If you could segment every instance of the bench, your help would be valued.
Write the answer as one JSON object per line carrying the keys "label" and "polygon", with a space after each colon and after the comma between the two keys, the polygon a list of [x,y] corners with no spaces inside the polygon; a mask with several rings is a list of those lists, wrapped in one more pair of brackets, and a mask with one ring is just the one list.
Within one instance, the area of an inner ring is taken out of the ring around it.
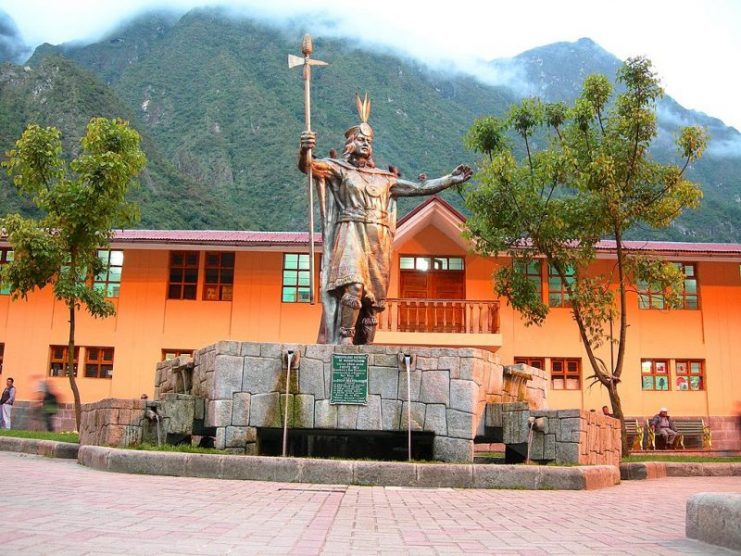
{"label": "bench", "polygon": [[639,425],[638,419],[625,419],[624,424],[629,443],[633,450],[643,450],[644,430],[643,426]]}
{"label": "bench", "polygon": [[[686,438],[696,439],[703,449],[712,447],[712,431],[705,424],[702,418],[690,419],[674,420],[674,424],[676,428],[677,434],[674,444],[674,448],[682,449],[686,449],[685,442]],[[656,450],[656,433],[648,426],[648,444],[650,449]]]}

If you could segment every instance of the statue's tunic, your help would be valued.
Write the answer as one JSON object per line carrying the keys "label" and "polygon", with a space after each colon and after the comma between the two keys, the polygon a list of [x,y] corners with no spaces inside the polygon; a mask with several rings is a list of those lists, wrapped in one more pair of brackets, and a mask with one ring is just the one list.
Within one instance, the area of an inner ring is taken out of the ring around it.
{"label": "statue's tunic", "polygon": [[324,159],[325,167],[329,171],[326,182],[327,192],[333,199],[334,236],[328,270],[323,288],[328,292],[355,282],[363,285],[365,295],[372,298],[376,307],[381,308],[386,297],[389,283],[393,235],[395,230],[395,213],[391,191],[397,177],[393,174],[372,168],[357,168],[343,161]]}

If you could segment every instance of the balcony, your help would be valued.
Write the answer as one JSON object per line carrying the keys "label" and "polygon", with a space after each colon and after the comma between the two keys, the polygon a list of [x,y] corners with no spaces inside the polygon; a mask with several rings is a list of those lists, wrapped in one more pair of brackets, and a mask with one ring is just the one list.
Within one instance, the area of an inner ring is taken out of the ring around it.
{"label": "balcony", "polygon": [[396,298],[387,300],[386,310],[378,315],[379,321],[375,342],[380,343],[455,346],[478,346],[492,348],[501,347],[501,336],[499,328],[499,301],[482,300],[438,299]]}

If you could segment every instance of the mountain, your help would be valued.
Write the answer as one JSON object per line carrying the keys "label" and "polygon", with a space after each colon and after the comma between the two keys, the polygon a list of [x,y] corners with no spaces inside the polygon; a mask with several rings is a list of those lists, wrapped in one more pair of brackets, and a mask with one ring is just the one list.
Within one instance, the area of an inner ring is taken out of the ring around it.
{"label": "mountain", "polygon": [[[675,137],[683,126],[700,125],[706,129],[710,137],[709,147],[704,157],[689,169],[688,176],[703,185],[704,197],[702,205],[699,209],[688,211],[669,229],[656,231],[634,230],[631,237],[650,237],[658,239],[680,239],[692,241],[741,241],[741,134],[735,128],[727,126],[719,119],[683,107],[670,96],[666,96],[657,102],[658,136],[652,146],[653,156],[664,162],[676,161]],[[492,61],[493,68],[505,68],[523,78],[519,88],[526,94],[540,97],[547,101],[573,101],[580,93],[583,79],[590,74],[600,73],[609,77],[613,83],[621,61],[587,37],[573,42],[560,42],[526,51],[510,59]]]}
{"label": "mountain", "polygon": [[[132,121],[136,115],[116,95],[111,89],[77,64],[61,56],[49,55],[33,66],[0,65],[0,151],[5,152],[12,148],[28,123],[36,123],[42,126],[54,126],[60,130],[65,153],[79,155],[79,142],[91,117],[99,116],[116,117]],[[138,128],[143,131],[142,144],[149,162],[141,178],[142,187],[132,192],[132,198],[139,202],[142,208],[142,225],[146,227],[162,226],[164,214],[169,227],[202,227],[218,218],[220,210],[225,209],[217,202],[202,206],[195,204],[189,193],[194,187],[194,181],[178,171],[163,155],[142,126]],[[32,215],[33,208],[29,201],[16,195],[4,171],[0,176],[0,204],[4,213],[17,211]]]}
{"label": "mountain", "polygon": [[[305,178],[296,168],[298,136],[303,128],[303,85],[300,69],[288,70],[285,55],[298,52],[304,30],[291,25],[279,29],[247,19],[234,19],[217,9],[196,9],[179,18],[167,13],[153,13],[134,18],[95,44],[40,45],[29,60],[30,70],[11,65],[2,69],[29,82],[14,91],[22,111],[1,106],[0,120],[12,120],[0,127],[0,146],[5,148],[31,118],[47,113],[47,125],[70,118],[79,124],[95,113],[124,114],[143,134],[150,165],[141,192],[145,227],[175,227],[292,230],[305,228]],[[394,164],[407,176],[444,174],[460,162],[474,162],[475,156],[463,148],[462,138],[475,117],[487,114],[504,114],[523,89],[489,86],[467,75],[435,72],[409,59],[361,50],[348,41],[320,38],[314,40],[315,55],[331,65],[314,70],[312,85],[312,127],[318,134],[318,155],[342,148],[345,128],[357,122],[353,99],[355,93],[367,91],[374,102],[370,121],[376,130],[375,159],[379,166]],[[708,158],[706,170],[699,164],[693,170],[706,189],[706,203],[665,232],[636,231],[638,236],[703,241],[741,240],[738,200],[741,153],[732,149],[738,132],[709,117],[686,110],[669,99],[660,108],[661,126],[671,131],[670,121],[699,122],[726,139],[729,156]],[[513,59],[493,62],[518,66],[530,93],[536,92],[550,99],[574,97],[585,75],[598,71],[613,75],[620,62],[589,39],[571,43],[559,43],[528,51]],[[32,84],[35,74],[48,76],[50,59],[66,77],[55,84],[60,98],[49,95],[42,104]],[[67,91],[77,87],[97,91],[87,104],[70,105]],[[5,102],[6,81],[0,72],[0,104]],[[461,200],[455,192],[447,192],[446,197],[460,208]],[[655,156],[665,158],[670,152],[659,144]]]}

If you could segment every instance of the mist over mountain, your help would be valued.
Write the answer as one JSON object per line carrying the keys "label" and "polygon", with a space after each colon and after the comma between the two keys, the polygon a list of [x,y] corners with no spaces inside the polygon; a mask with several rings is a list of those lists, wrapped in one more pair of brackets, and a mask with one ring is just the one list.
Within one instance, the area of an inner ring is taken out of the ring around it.
{"label": "mist over mountain", "polygon": [[[0,71],[0,148],[7,150],[29,121],[62,127],[66,142],[74,147],[91,115],[115,115],[129,119],[142,134],[150,163],[140,191],[144,227],[298,230],[305,226],[305,178],[296,168],[298,137],[304,126],[301,69],[287,69],[286,54],[297,54],[304,29],[290,25],[279,28],[214,9],[195,9],[181,17],[163,12],[141,15],[93,44],[40,45],[29,61],[30,69],[5,64]],[[589,39],[538,47],[510,59],[491,62],[496,74],[518,76],[512,87],[489,85],[467,74],[432,70],[423,64],[391,53],[370,52],[342,39],[314,37],[315,56],[331,64],[312,73],[312,126],[318,133],[318,156],[342,147],[345,129],[357,121],[353,100],[354,93],[368,91],[373,101],[371,122],[376,132],[375,157],[378,165],[395,164],[410,179],[422,172],[432,175],[447,173],[459,162],[475,162],[475,155],[463,149],[462,138],[475,117],[487,114],[502,115],[520,96],[537,94],[548,100],[571,100],[579,93],[584,76],[603,72],[612,79],[621,62]],[[673,228],[661,231],[635,230],[632,237],[704,241],[741,241],[741,134],[714,118],[686,109],[667,97],[658,106],[661,133],[653,152],[661,160],[673,159],[672,135],[683,125],[698,124],[707,127],[714,141],[709,154],[692,169],[692,178],[702,183],[706,195],[702,208],[686,213]],[[27,208],[4,187],[0,197],[3,212]],[[461,199],[449,191],[445,196],[460,208]]]}
{"label": "mist over mountain", "polygon": [[0,9],[0,63],[6,62],[19,63],[26,59],[31,52],[31,48],[25,44],[15,23],[9,15]]}

